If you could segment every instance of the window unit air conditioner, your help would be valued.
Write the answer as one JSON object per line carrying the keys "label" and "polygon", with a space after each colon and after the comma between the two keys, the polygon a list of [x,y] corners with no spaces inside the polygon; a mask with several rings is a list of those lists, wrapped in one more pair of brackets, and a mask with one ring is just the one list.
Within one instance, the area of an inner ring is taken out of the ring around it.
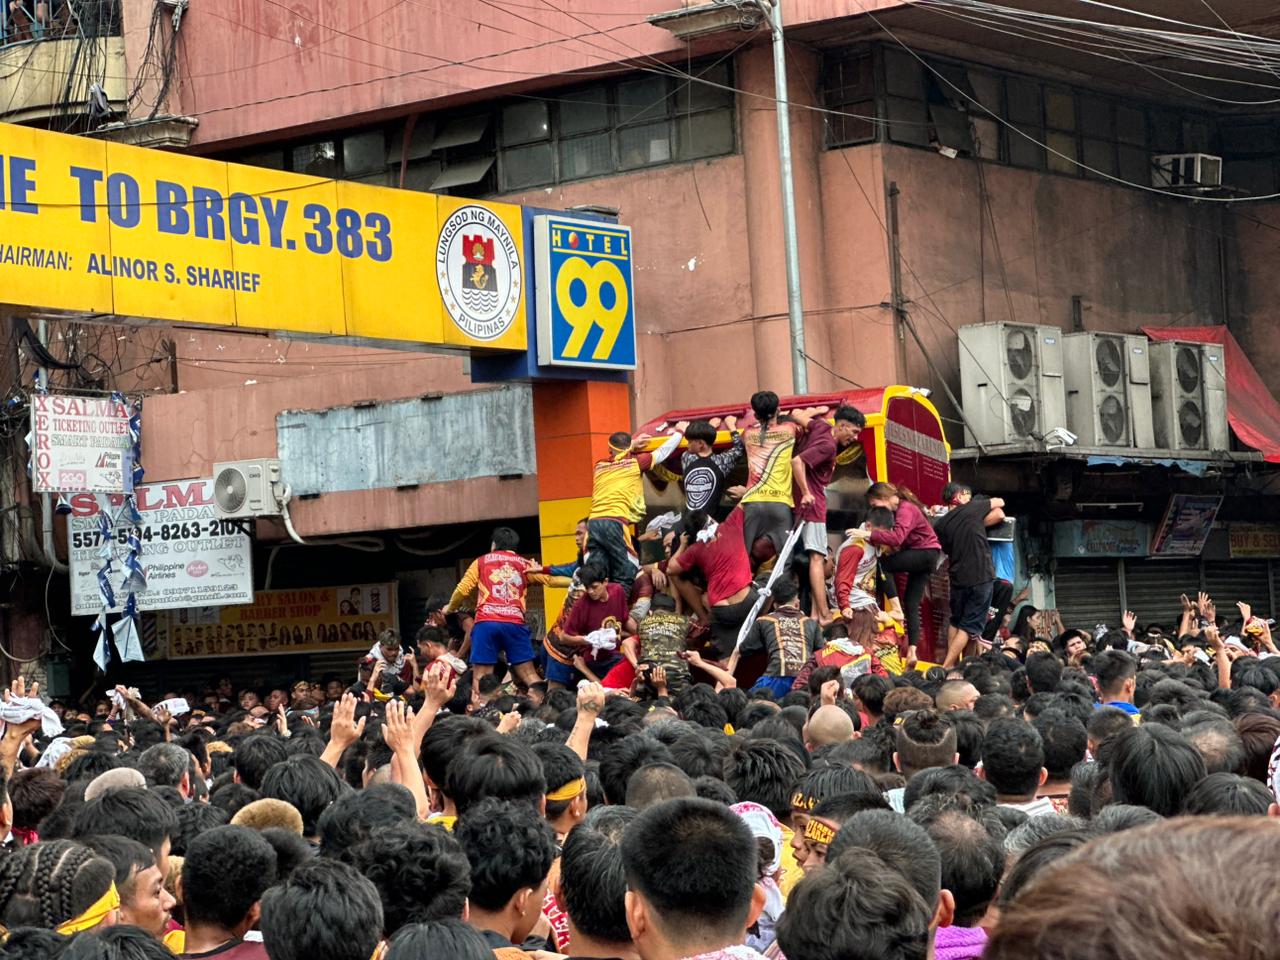
{"label": "window unit air conditioner", "polygon": [[1150,344],[1152,403],[1153,407],[1155,444],[1158,449],[1226,450],[1229,445],[1226,397],[1224,352],[1222,346],[1190,342],[1166,341]]}
{"label": "window unit air conditioner", "polygon": [[1150,448],[1155,447],[1148,342],[1143,336],[1089,332],[1065,335],[1063,344],[1066,398],[1069,429],[1078,435],[1081,446],[1104,446]]}
{"label": "window unit air conditioner", "polygon": [[1152,157],[1152,186],[1165,189],[1202,189],[1207,190],[1220,188],[1222,184],[1222,157],[1200,153],[1157,155]]}
{"label": "window unit air conditioner", "polygon": [[969,426],[966,431],[969,444],[1002,444],[1042,438],[1053,429],[1066,425],[1061,329],[1051,326],[1001,322],[960,327],[958,332],[962,403]]}
{"label": "window unit air conditioner", "polygon": [[216,507],[221,517],[228,519],[254,518],[280,515],[281,511],[278,490],[281,478],[279,459],[258,459],[214,464],[214,495]]}

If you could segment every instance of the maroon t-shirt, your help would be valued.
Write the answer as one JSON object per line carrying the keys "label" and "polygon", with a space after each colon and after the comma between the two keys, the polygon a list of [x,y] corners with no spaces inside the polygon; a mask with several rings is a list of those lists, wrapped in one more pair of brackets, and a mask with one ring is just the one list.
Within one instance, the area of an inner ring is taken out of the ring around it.
{"label": "maroon t-shirt", "polygon": [[802,493],[798,484],[794,484],[793,497],[795,505],[795,518],[799,521],[825,523],[827,515],[826,486],[833,480],[836,465],[837,447],[831,425],[823,419],[815,417],[810,423],[795,453],[805,465],[808,488],[815,498],[814,503],[808,508],[800,507]]}
{"label": "maroon t-shirt", "polygon": [[269,960],[268,956],[263,943],[238,940],[232,940],[211,951],[196,953],[185,953],[180,955],[180,960],[242,960]]}
{"label": "maroon t-shirt", "polygon": [[[614,627],[618,632],[620,649],[623,631],[629,615],[629,608],[627,596],[622,587],[614,583],[608,583],[606,587],[607,595],[604,601],[594,601],[585,593],[575,602],[563,627],[565,634],[583,637],[596,630],[606,627]],[[590,663],[600,658],[588,656],[585,647],[583,655]],[[607,657],[615,654],[606,652]]]}
{"label": "maroon t-shirt", "polygon": [[745,546],[743,528],[744,514],[740,505],[734,509],[726,520],[719,525],[715,538],[709,541],[693,543],[678,556],[678,563],[682,569],[698,568],[703,574],[707,583],[707,602],[713,606],[739,592],[752,582],[750,559]]}

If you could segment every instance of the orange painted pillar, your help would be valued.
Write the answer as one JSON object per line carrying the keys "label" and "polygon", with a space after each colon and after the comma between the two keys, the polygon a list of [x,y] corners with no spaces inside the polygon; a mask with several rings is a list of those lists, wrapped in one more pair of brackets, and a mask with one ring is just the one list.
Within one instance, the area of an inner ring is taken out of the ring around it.
{"label": "orange painted pillar", "polygon": [[[630,384],[587,381],[545,381],[532,384],[538,483],[541,561],[545,566],[573,561],[578,551],[573,535],[578,521],[587,516],[590,510],[593,464],[608,455],[608,436],[616,431],[632,429]],[[549,589],[544,591],[544,605],[548,626],[558,616],[566,591]]]}

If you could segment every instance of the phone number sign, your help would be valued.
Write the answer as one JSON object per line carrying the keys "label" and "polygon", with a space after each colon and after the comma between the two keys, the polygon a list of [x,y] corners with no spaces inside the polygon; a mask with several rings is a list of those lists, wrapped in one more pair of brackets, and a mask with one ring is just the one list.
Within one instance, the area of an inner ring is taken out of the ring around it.
{"label": "phone number sign", "polygon": [[631,228],[610,223],[553,216],[539,216],[534,219],[536,258],[538,363],[542,365],[624,370],[637,367]]}
{"label": "phone number sign", "polygon": [[[136,594],[140,611],[252,603],[254,597],[251,557],[252,540],[236,523],[219,518],[214,502],[212,478],[145,485],[135,488],[135,498],[143,522],[134,528],[122,519],[110,529],[109,538],[113,559],[110,578],[118,609],[124,600],[122,585],[126,572],[123,565],[129,532],[135,530],[142,545],[141,558],[147,580],[147,589]],[[95,615],[102,609],[97,574],[102,565],[103,536],[98,518],[105,500],[109,518],[117,518],[124,498],[78,494],[69,498],[72,509],[68,522],[73,615]]]}

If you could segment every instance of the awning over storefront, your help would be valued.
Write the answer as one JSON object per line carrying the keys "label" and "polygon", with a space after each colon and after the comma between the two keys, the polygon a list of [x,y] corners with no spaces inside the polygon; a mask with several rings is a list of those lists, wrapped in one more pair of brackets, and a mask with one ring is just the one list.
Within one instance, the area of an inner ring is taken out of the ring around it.
{"label": "awning over storefront", "polygon": [[1226,387],[1229,424],[1241,442],[1261,452],[1267,462],[1280,462],[1280,405],[1267,388],[1246,354],[1227,327],[1221,325],[1196,327],[1143,327],[1142,332],[1154,341],[1182,341],[1217,344],[1223,347],[1226,373]]}

